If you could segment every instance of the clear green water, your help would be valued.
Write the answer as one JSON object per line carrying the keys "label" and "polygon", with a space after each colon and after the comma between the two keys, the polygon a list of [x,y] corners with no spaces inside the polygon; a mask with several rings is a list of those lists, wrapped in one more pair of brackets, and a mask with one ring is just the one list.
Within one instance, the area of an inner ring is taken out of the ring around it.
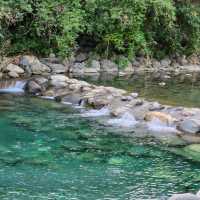
{"label": "clear green water", "polygon": [[142,139],[137,138],[133,139],[115,135],[113,131],[108,130],[91,119],[82,118],[78,115],[78,111],[71,108],[48,101],[39,99],[7,96],[0,96],[0,199],[3,200],[71,200],[130,200],[165,199],[173,193],[178,192],[194,192],[200,189],[200,163],[191,162],[168,152],[167,150],[161,148],[150,138]]}
{"label": "clear green water", "polygon": [[[86,77],[85,79],[93,83],[108,86],[112,86],[130,91],[131,92],[138,92],[141,97],[145,97],[149,100],[156,100],[164,104],[180,106],[195,107],[200,107],[200,74],[192,74],[190,75],[184,74],[177,76],[173,76],[169,79],[167,79],[161,74],[146,74],[138,75],[136,74],[132,76],[126,77],[111,77],[104,75],[100,76],[98,79],[94,80],[90,77]],[[159,83],[163,82],[163,81],[167,84],[164,86],[160,86]]]}

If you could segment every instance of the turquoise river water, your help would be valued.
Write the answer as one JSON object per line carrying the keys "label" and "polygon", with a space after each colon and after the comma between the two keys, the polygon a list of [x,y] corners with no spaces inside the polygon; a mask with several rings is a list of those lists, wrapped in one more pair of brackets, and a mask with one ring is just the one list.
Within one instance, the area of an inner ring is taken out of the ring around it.
{"label": "turquoise river water", "polygon": [[99,124],[92,119],[81,117],[77,109],[49,101],[26,97],[18,97],[10,95],[0,95],[0,199],[3,200],[148,200],[157,199],[165,200],[174,193],[179,192],[197,192],[200,188],[200,163],[187,160],[179,156],[176,156],[157,144],[150,138],[131,138],[120,136],[115,133],[115,128],[109,129]]}

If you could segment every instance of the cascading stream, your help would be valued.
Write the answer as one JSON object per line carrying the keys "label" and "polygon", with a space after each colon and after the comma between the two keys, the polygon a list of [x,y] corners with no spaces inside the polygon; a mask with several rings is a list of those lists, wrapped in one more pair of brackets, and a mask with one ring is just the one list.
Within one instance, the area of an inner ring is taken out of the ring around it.
{"label": "cascading stream", "polygon": [[25,80],[11,80],[13,81],[7,80],[3,80],[5,81],[1,81],[0,84],[0,93],[24,93],[24,89],[26,82]]}

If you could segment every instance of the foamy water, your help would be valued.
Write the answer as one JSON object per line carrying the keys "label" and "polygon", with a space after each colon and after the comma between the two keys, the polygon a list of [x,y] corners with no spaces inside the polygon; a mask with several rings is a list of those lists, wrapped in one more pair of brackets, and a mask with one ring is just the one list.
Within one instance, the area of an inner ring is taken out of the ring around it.
{"label": "foamy water", "polygon": [[134,126],[138,123],[133,115],[127,112],[128,113],[124,113],[121,117],[113,119],[108,120],[108,124],[114,126],[122,127],[127,128],[131,128],[136,127]]}
{"label": "foamy water", "polygon": [[104,107],[100,109],[99,110],[95,109],[90,110],[85,112],[81,114],[81,116],[86,117],[97,117],[104,116],[108,116],[110,113],[109,109],[106,107]]}
{"label": "foamy water", "polygon": [[9,86],[9,82],[5,83],[5,86],[3,82],[1,86],[2,88],[0,89],[0,93],[24,93],[24,89],[26,82],[27,81],[18,81],[14,82],[11,82]]}
{"label": "foamy water", "polygon": [[176,133],[177,131],[176,127],[172,126],[169,126],[164,123],[161,121],[157,119],[153,119],[152,121],[147,123],[148,129],[153,132],[157,132],[172,133]]}

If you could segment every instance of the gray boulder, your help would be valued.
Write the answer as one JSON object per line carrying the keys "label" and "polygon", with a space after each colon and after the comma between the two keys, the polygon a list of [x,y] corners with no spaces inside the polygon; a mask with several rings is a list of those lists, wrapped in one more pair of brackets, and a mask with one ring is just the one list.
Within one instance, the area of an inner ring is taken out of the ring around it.
{"label": "gray boulder", "polygon": [[101,63],[101,70],[102,72],[113,73],[117,73],[118,71],[118,66],[113,62],[109,60],[105,59],[106,60],[102,60]]}
{"label": "gray boulder", "polygon": [[23,56],[20,60],[20,65],[24,67],[27,73],[36,75],[40,75],[50,73],[51,71],[49,67],[43,64],[34,56]]}
{"label": "gray boulder", "polygon": [[65,65],[54,63],[46,63],[46,64],[51,70],[52,74],[60,74],[68,72],[68,70],[69,70],[67,65]]}
{"label": "gray boulder", "polygon": [[50,85],[56,88],[63,88],[67,86],[68,86],[68,82],[67,84],[68,78],[66,76],[62,75],[52,75],[50,78]]}
{"label": "gray boulder", "polygon": [[90,64],[88,65],[90,66],[86,66],[84,69],[84,73],[88,74],[93,73],[99,73],[100,71],[101,66],[99,61],[95,60],[92,60]]}
{"label": "gray boulder", "polygon": [[11,71],[8,73],[9,77],[14,78],[19,78],[19,74],[13,71]]}
{"label": "gray boulder", "polygon": [[200,133],[200,120],[198,119],[194,119],[190,118],[192,119],[185,119],[184,121],[179,124],[179,129],[184,132],[193,134]]}
{"label": "gray boulder", "polygon": [[177,194],[173,195],[170,199],[169,197],[169,200],[200,200],[200,197],[197,196],[193,194],[189,193],[184,193],[186,194]]}
{"label": "gray boulder", "polygon": [[160,62],[162,67],[169,67],[171,64],[171,60],[168,58],[164,58],[166,59],[161,60],[161,62]]}
{"label": "gray boulder", "polygon": [[34,95],[40,95],[42,91],[42,88],[39,84],[32,80],[31,80],[29,81],[28,81],[25,87],[25,91],[29,94]]}
{"label": "gray boulder", "polygon": [[17,74],[23,74],[24,73],[24,69],[23,69],[20,67],[11,63],[6,67],[6,71],[11,72],[13,72]]}
{"label": "gray boulder", "polygon": [[72,66],[71,67],[69,71],[70,71],[70,73],[77,75],[83,75],[84,73],[85,65],[84,61],[83,63],[76,63]]}
{"label": "gray boulder", "polygon": [[46,90],[49,84],[48,81],[48,79],[43,77],[36,77],[38,78],[34,78],[34,81],[38,84],[40,85],[43,90]]}

